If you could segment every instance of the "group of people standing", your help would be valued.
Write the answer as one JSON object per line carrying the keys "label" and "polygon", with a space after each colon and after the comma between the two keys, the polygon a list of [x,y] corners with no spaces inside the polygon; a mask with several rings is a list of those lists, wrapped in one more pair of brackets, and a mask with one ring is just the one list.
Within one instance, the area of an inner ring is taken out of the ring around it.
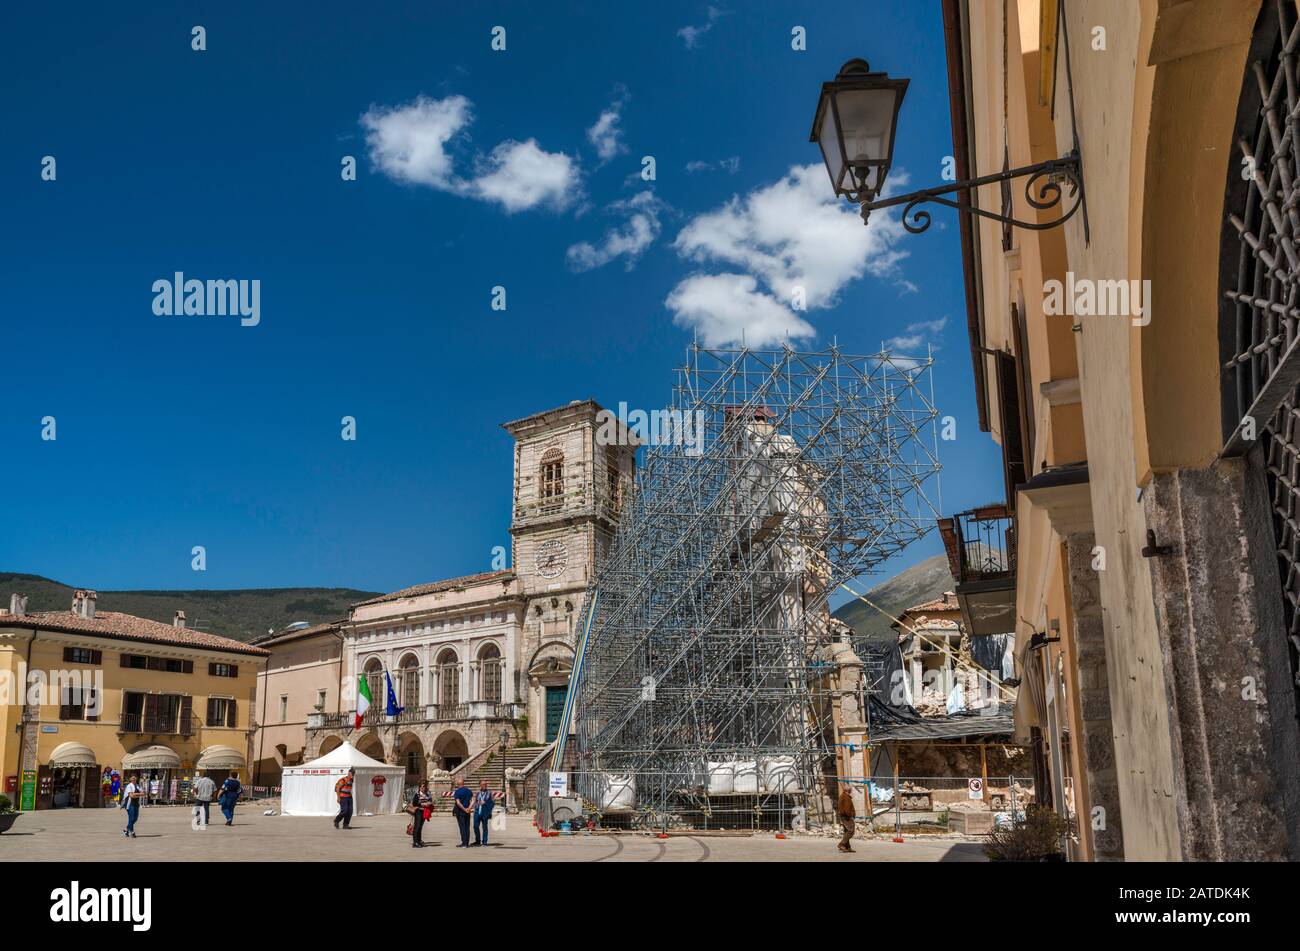
{"label": "group of people standing", "polygon": [[[452,793],[453,810],[458,823],[461,841],[457,847],[470,848],[469,835],[471,821],[473,826],[474,838],[473,846],[484,846],[488,844],[489,825],[495,808],[495,798],[487,780],[483,780],[477,793],[471,791],[463,780]],[[421,787],[428,787],[425,782]]]}
{"label": "group of people standing", "polygon": [[[461,840],[457,847],[487,846],[490,823],[495,809],[496,799],[486,780],[482,781],[478,792],[473,792],[462,780],[452,794],[453,813],[457,821]],[[411,818],[408,830],[413,848],[423,848],[423,828],[432,816],[434,801],[427,781],[422,781],[406,803],[404,810]],[[335,783],[335,794],[339,809],[333,820],[334,828],[349,829],[353,811],[355,770],[350,770]],[[474,842],[470,842],[471,827],[474,835]]]}
{"label": "group of people standing", "polygon": [[[455,847],[460,848],[484,846],[488,844],[490,822],[495,808],[495,796],[486,780],[482,781],[478,792],[473,792],[462,780],[452,793],[453,812],[458,824],[461,842]],[[427,781],[422,781],[412,795],[404,810],[413,818],[408,828],[413,848],[421,848],[424,844],[422,836],[424,824],[432,817],[433,801]],[[473,844],[468,841],[472,824],[474,838]]]}

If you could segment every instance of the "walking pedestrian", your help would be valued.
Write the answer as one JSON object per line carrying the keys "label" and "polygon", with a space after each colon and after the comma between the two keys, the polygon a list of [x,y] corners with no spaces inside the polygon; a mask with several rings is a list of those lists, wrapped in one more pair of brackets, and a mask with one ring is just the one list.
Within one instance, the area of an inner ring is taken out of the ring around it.
{"label": "walking pedestrian", "polygon": [[850,844],[855,828],[856,812],[852,795],[847,784],[841,786],[837,804],[836,811],[843,833],[838,846],[839,852],[854,852]]}
{"label": "walking pedestrian", "polygon": [[457,848],[468,848],[474,794],[466,785],[462,778],[453,793],[453,809],[459,828],[461,841]]}
{"label": "walking pedestrian", "polygon": [[495,800],[487,780],[482,780],[479,792],[474,797],[473,821],[474,839],[474,846],[487,845],[489,825],[495,805]]}
{"label": "walking pedestrian", "polygon": [[417,848],[423,847],[422,832],[425,822],[431,817],[433,802],[427,781],[422,781],[417,790],[412,793],[411,799],[407,811],[412,815],[411,831],[412,847]]}
{"label": "walking pedestrian", "polygon": [[140,801],[144,794],[137,775],[131,774],[127,783],[122,789],[121,808],[125,809],[127,821],[126,827],[123,831],[126,837],[135,838],[136,834],[134,830],[139,815]]}
{"label": "walking pedestrian", "polygon": [[196,813],[201,809],[203,817],[203,825],[208,825],[210,821],[210,806],[215,794],[215,784],[211,778],[201,773],[193,784],[193,789]]}
{"label": "walking pedestrian", "polygon": [[242,786],[235,775],[231,774],[223,783],[218,798],[222,812],[225,817],[227,826],[233,825],[234,810],[242,791]]}
{"label": "walking pedestrian", "polygon": [[349,768],[345,776],[341,777],[335,784],[335,792],[339,807],[339,811],[333,821],[334,828],[339,828],[341,821],[343,830],[349,829],[353,810],[353,793],[354,769]]}

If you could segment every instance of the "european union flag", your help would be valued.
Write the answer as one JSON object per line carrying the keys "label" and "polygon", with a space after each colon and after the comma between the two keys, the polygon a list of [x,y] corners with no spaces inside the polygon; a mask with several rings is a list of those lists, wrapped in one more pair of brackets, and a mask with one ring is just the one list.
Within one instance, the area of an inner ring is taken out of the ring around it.
{"label": "european union flag", "polygon": [[391,716],[396,716],[402,712],[405,708],[396,704],[395,694],[390,674],[385,670],[387,700],[386,711],[386,715]]}

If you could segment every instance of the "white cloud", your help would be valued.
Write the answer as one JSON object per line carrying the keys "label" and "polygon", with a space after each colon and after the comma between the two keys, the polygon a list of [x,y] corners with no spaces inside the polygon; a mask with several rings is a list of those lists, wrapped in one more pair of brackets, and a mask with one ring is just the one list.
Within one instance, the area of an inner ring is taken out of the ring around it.
{"label": "white cloud", "polygon": [[620,227],[608,229],[599,248],[588,242],[580,242],[569,247],[565,256],[571,269],[579,272],[598,268],[619,257],[626,257],[626,267],[630,270],[638,258],[658,237],[661,228],[659,217],[661,204],[651,191],[646,190],[629,199],[611,204],[608,210],[625,214],[627,219]]}
{"label": "white cloud", "polygon": [[778,297],[789,301],[796,287],[803,287],[809,309],[833,306],[843,285],[868,273],[881,277],[893,277],[906,253],[893,247],[905,232],[896,219],[877,213],[866,228],[852,206],[834,195],[820,165],[794,166],[785,177],[743,199],[734,197],[717,210],[695,217],[679,234],[674,245],[682,255],[698,262],[717,261],[741,267],[761,278],[768,289]]}
{"label": "white cloud", "polygon": [[732,156],[713,163],[699,160],[688,162],[684,169],[689,174],[715,170],[724,171],[730,174],[734,174],[739,170],[740,164],[739,156]]}
{"label": "white cloud", "polygon": [[508,140],[497,145],[489,157],[480,163],[479,174],[470,184],[470,192],[477,197],[501,204],[508,214],[545,204],[561,209],[568,206],[576,196],[578,189],[578,169],[572,159],[563,153],[549,153],[540,148],[534,138],[521,142]]}
{"label": "white cloud", "polygon": [[453,173],[453,160],[446,150],[447,143],[472,121],[472,104],[464,96],[453,96],[440,100],[432,100],[422,96],[408,104],[394,107],[372,106],[360,119],[370,151],[370,160],[385,174],[396,181],[424,185],[444,190],[456,190],[457,186]]}
{"label": "white cloud", "polygon": [[939,337],[947,322],[947,316],[936,320],[917,322],[908,324],[904,334],[890,338],[885,343],[885,349],[893,351],[916,351],[928,344],[935,348],[939,345]]}
{"label": "white cloud", "polygon": [[674,324],[695,330],[704,346],[717,347],[741,342],[754,347],[764,347],[813,336],[814,329],[790,309],[758,289],[756,278],[745,274],[725,273],[716,275],[696,274],[682,281],[671,291],[665,303],[674,314]]}
{"label": "white cloud", "polygon": [[424,186],[460,195],[498,203],[509,213],[544,205],[566,208],[579,192],[580,176],[576,162],[566,154],[546,152],[531,138],[521,142],[512,139],[499,143],[490,154],[477,159],[475,177],[467,179],[456,175],[454,158],[447,146],[473,122],[473,105],[467,98],[457,95],[438,100],[421,96],[409,103],[392,107],[373,106],[361,117],[371,161],[383,173],[397,182]]}
{"label": "white cloud", "polygon": [[[720,264],[752,274],[746,293],[734,283],[741,275],[730,274],[733,297],[763,297],[769,306],[728,301],[706,336],[740,341],[738,318],[746,313],[759,322],[756,328],[746,331],[745,340],[754,346],[759,338],[768,344],[783,339],[788,326],[798,326],[798,337],[811,335],[811,328],[791,307],[801,296],[808,310],[833,307],[845,285],[866,275],[899,281],[898,264],[907,254],[895,246],[905,232],[897,219],[878,211],[866,227],[852,206],[834,196],[821,165],[794,166],[785,177],[743,198],[733,197],[719,208],[691,219],[673,242],[680,255],[701,265]],[[696,275],[679,285],[666,301],[678,322],[700,327],[711,321],[698,293],[678,294],[691,281],[698,292],[700,277]],[[778,312],[787,315],[778,335],[773,337]],[[674,302],[690,304],[692,309],[686,317]],[[715,287],[713,297],[723,300]]]}
{"label": "white cloud", "polygon": [[616,92],[616,97],[600,115],[594,125],[587,130],[587,137],[595,149],[598,157],[602,163],[607,162],[617,155],[626,152],[627,148],[622,141],[622,131],[619,127],[622,110],[628,99],[627,91],[620,87]]}
{"label": "white cloud", "polygon": [[710,5],[706,9],[707,21],[699,26],[689,25],[682,27],[676,33],[682,38],[687,49],[698,49],[701,45],[701,38],[711,30],[714,24],[726,12],[717,7]]}

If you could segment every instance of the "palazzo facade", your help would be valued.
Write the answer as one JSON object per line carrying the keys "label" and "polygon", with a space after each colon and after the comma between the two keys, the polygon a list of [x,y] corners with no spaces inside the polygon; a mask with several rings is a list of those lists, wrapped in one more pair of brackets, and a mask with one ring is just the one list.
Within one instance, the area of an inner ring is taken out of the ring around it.
{"label": "palazzo facade", "polygon": [[[408,783],[420,780],[432,769],[451,770],[506,738],[507,745],[538,744],[538,753],[566,727],[562,719],[580,614],[596,568],[612,540],[619,512],[634,483],[635,444],[599,445],[600,406],[588,399],[503,424],[514,438],[511,568],[479,573],[410,587],[354,605],[342,626],[342,669],[338,709],[309,715],[304,753],[309,760],[348,740],[373,758],[406,765]],[[354,730],[357,686],[364,673],[373,702],[359,730]],[[399,714],[387,715],[389,680]]]}

